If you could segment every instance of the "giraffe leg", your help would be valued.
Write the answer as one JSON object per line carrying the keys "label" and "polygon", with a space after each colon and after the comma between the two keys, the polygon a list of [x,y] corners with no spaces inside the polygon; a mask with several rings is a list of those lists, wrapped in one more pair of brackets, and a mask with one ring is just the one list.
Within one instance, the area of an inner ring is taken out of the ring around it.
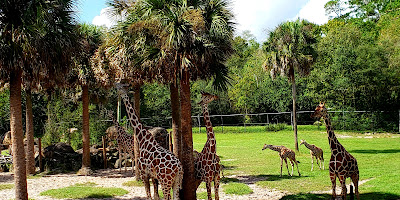
{"label": "giraffe leg", "polygon": [[319,168],[321,170],[320,162],[318,161],[319,159],[316,155],[315,157],[316,161]]}
{"label": "giraffe leg", "polygon": [[288,173],[289,177],[290,176],[293,176],[291,175],[290,174],[288,167],[287,159],[285,158],[284,160],[286,164],[286,166]]}
{"label": "giraffe leg", "polygon": [[171,198],[170,191],[171,193],[171,186],[169,185],[162,185],[162,189],[164,197],[164,200],[170,200]]}
{"label": "giraffe leg", "polygon": [[208,200],[212,200],[211,187],[211,183],[208,179],[206,182],[206,186],[207,190]]}
{"label": "giraffe leg", "polygon": [[293,176],[293,172],[294,168],[293,160],[290,160],[290,162],[292,169],[291,176]]}
{"label": "giraffe leg", "polygon": [[332,185],[332,199],[336,199],[336,174],[335,174],[332,172],[330,172],[330,178]]}
{"label": "giraffe leg", "polygon": [[[314,157],[311,152],[311,165],[312,163],[311,171],[313,171],[313,169]],[[318,161],[317,160],[317,162],[318,162]]]}
{"label": "giraffe leg", "polygon": [[[157,179],[153,178],[152,177],[153,185],[154,199],[157,200],[159,200],[160,199],[158,191],[158,186],[159,184]],[[165,193],[164,196],[165,198]],[[164,194],[164,191],[163,192]]]}
{"label": "giraffe leg", "polygon": [[360,199],[359,196],[358,186],[359,176],[360,175],[356,174],[352,176],[351,177],[355,190],[355,192],[357,199],[358,200]]}
{"label": "giraffe leg", "polygon": [[151,200],[150,184],[149,178],[146,174],[145,176],[142,176],[142,180],[143,180],[147,196],[148,199]]}
{"label": "giraffe leg", "polygon": [[297,161],[295,160],[294,162],[296,165],[299,176],[301,176],[301,174],[300,174]]}
{"label": "giraffe leg", "polygon": [[215,177],[214,181],[214,185],[215,199],[215,200],[219,200],[219,190],[220,178],[219,171]]}
{"label": "giraffe leg", "polygon": [[121,174],[122,162],[121,157],[122,157],[121,153],[121,149],[119,148],[118,147],[119,161],[119,170]]}
{"label": "giraffe leg", "polygon": [[321,155],[322,161],[323,170],[325,170],[324,165],[324,159]]}
{"label": "giraffe leg", "polygon": [[124,165],[125,169],[124,170],[126,174],[127,171],[127,154],[125,150],[124,157],[125,162]]}
{"label": "giraffe leg", "polygon": [[181,187],[182,179],[182,177],[183,179],[182,174],[178,173],[175,177],[173,185],[173,199],[175,200],[179,200],[179,190]]}
{"label": "giraffe leg", "polygon": [[342,199],[344,200],[346,199],[347,189],[346,185],[345,184],[345,179],[346,179],[344,175],[339,175],[339,180],[341,184],[342,191],[341,192]]}
{"label": "giraffe leg", "polygon": [[280,177],[282,177],[282,169],[283,163],[283,159],[281,157],[281,166]]}

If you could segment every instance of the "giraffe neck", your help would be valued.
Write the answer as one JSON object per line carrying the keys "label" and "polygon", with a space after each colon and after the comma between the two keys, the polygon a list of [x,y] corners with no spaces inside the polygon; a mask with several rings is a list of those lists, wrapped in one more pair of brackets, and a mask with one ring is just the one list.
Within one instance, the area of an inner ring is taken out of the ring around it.
{"label": "giraffe neck", "polygon": [[309,149],[311,149],[313,147],[305,141],[304,140],[304,145]]}
{"label": "giraffe neck", "polygon": [[282,148],[281,146],[269,146],[268,148],[272,150],[276,151],[280,153]]}
{"label": "giraffe neck", "polygon": [[129,98],[125,91],[122,91],[122,98],[124,102],[127,111],[128,117],[128,121],[131,126],[134,130],[134,133],[138,140],[138,141],[142,141],[143,137],[144,139],[146,135],[146,130],[144,129],[142,124],[140,123],[139,119],[136,114],[134,109],[129,100]]}
{"label": "giraffe neck", "polygon": [[326,113],[327,114],[323,116],[325,123],[328,135],[328,138],[331,151],[333,150],[337,150],[341,145],[337,139],[334,133],[334,131],[330,121],[329,115]]}
{"label": "giraffe neck", "polygon": [[207,104],[202,104],[203,114],[204,119],[207,132],[207,141],[212,142],[209,144],[214,145],[216,143],[215,138],[215,136],[212,125],[209,115],[208,108]]}

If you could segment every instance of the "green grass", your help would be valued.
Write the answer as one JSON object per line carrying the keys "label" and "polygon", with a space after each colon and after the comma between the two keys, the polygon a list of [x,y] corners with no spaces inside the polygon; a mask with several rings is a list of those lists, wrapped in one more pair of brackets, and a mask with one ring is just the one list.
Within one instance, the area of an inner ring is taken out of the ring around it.
{"label": "green grass", "polygon": [[142,181],[138,181],[134,180],[132,181],[130,181],[122,183],[123,186],[134,187],[132,186],[139,187],[144,186],[144,183]]}
{"label": "green grass", "polygon": [[[280,173],[280,160],[277,152],[269,150],[261,150],[264,144],[283,145],[294,150],[293,136],[293,132],[289,126],[283,130],[275,132],[267,132],[264,126],[247,126],[245,130],[243,127],[223,127],[223,134],[222,127],[215,127],[217,143],[217,152],[221,159],[221,164],[224,165],[224,176],[238,175],[250,178],[258,178],[257,185],[289,192],[299,196],[299,200],[303,197],[314,199],[324,198],[325,194],[308,194],[312,191],[331,191],[331,183],[329,177],[328,165],[330,157],[330,149],[328,143],[327,134],[324,128],[319,129],[315,126],[298,126],[298,140],[305,139],[308,143],[317,145],[324,150],[325,166],[325,170],[319,170],[318,166],[314,162],[314,171],[310,171],[311,167],[311,161],[309,151],[306,147],[300,145],[300,152],[296,153],[297,160],[300,161],[299,168],[302,176],[298,177],[296,166],[294,169],[294,177],[289,177],[284,166],[282,179],[279,177]],[[366,138],[364,133],[348,132],[335,131],[341,144],[357,159],[360,172],[360,180],[370,180],[363,184],[359,188],[362,199],[376,199],[376,196],[383,196],[389,199],[393,197],[399,199],[400,197],[400,173],[398,173],[398,166],[400,166],[400,135],[375,134],[373,138]],[[201,129],[200,135],[197,127],[193,129],[194,148],[200,151],[203,147],[206,140],[205,128]],[[344,135],[352,137],[341,138],[340,135]],[[348,178],[346,183],[351,183]]]}
{"label": "green grass", "polygon": [[[195,195],[197,195],[197,199],[208,199],[208,195],[207,192],[200,192]],[[212,191],[212,195],[211,193],[213,199],[214,197],[215,199],[215,194],[213,190]]]}
{"label": "green grass", "polygon": [[244,195],[249,194],[253,192],[249,186],[243,183],[237,183],[234,182],[223,185],[223,189],[226,194]]}
{"label": "green grass", "polygon": [[0,184],[0,190],[3,190],[10,189],[14,188],[14,184]]}
{"label": "green grass", "polygon": [[41,193],[40,194],[40,195],[45,196],[49,196],[53,198],[63,199],[65,198],[72,199],[93,198],[111,198],[111,197],[124,195],[128,193],[129,192],[125,190],[120,188],[113,188],[95,187],[96,185],[95,183],[87,182],[89,183],[79,184],[63,188],[57,189],[48,190]]}

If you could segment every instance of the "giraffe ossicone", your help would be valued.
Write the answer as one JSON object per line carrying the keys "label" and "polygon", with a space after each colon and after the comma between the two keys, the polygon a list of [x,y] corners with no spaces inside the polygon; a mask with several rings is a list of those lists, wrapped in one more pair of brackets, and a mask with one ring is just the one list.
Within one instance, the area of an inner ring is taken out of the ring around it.
{"label": "giraffe ossicone", "polygon": [[338,177],[341,184],[342,189],[341,193],[342,199],[346,199],[347,188],[345,184],[346,178],[350,177],[354,185],[357,198],[359,200],[359,193],[358,189],[359,173],[357,161],[339,142],[336,137],[333,130],[327,110],[324,103],[320,102],[320,104],[316,107],[315,112],[310,117],[322,118],[324,119],[328,135],[328,139],[331,152],[331,156],[329,164],[329,169],[330,177],[332,185],[332,194],[333,198],[336,198],[336,178]]}

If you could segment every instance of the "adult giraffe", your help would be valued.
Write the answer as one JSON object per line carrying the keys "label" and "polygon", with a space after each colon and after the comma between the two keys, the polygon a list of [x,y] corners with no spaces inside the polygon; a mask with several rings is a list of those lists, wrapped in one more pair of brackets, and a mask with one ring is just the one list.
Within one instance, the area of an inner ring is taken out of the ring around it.
{"label": "adult giraffe", "polygon": [[147,131],[140,122],[126,92],[121,83],[116,83],[115,86],[120,94],[124,102],[128,116],[128,121],[134,130],[134,133],[138,141],[139,149],[138,168],[145,185],[147,197],[151,200],[150,185],[149,179],[152,178],[154,187],[155,199],[159,199],[158,192],[158,183],[161,184],[163,193],[166,200],[171,199],[170,192],[172,187],[173,191],[173,199],[179,199],[178,194],[180,187],[181,189],[183,174],[183,168],[181,163],[175,155],[168,150],[162,147],[157,143],[152,134]]}
{"label": "adult giraffe", "polygon": [[218,193],[220,178],[220,170],[221,168],[219,163],[220,159],[216,153],[216,141],[215,136],[212,125],[209,115],[208,108],[208,104],[214,100],[219,98],[218,96],[203,92],[201,92],[202,96],[201,100],[199,103],[202,107],[205,124],[207,132],[207,140],[204,146],[202,151],[200,153],[196,153],[195,160],[195,169],[197,184],[200,184],[203,180],[206,184],[207,192],[209,200],[212,199],[211,192],[211,184],[214,180],[214,185],[215,199],[218,200],[219,198],[219,193]]}
{"label": "adult giraffe", "polygon": [[346,195],[347,189],[345,183],[346,178],[349,177],[351,178],[355,188],[355,193],[358,200],[359,200],[359,193],[358,189],[359,173],[357,161],[339,142],[336,137],[333,130],[327,110],[324,103],[321,102],[316,108],[314,113],[310,117],[322,118],[324,119],[328,135],[328,139],[331,152],[331,157],[329,165],[329,169],[330,177],[332,184],[332,194],[333,198],[336,198],[336,190],[335,192],[336,184],[336,177],[338,177],[342,187],[342,191],[341,193],[342,199],[346,199]]}

